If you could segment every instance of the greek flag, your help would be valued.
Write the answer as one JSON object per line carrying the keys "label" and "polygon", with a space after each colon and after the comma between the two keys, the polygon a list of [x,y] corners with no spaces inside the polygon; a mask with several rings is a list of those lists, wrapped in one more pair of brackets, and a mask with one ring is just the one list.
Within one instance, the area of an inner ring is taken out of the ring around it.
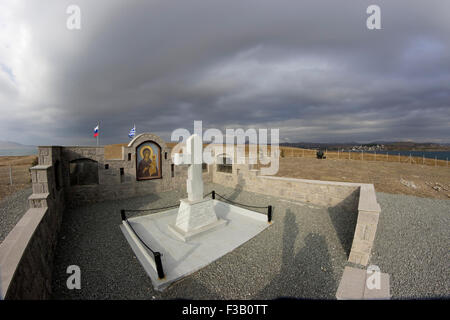
{"label": "greek flag", "polygon": [[134,137],[136,133],[136,130],[135,125],[131,130],[130,128],[129,135],[128,133],[129,138],[133,138]]}

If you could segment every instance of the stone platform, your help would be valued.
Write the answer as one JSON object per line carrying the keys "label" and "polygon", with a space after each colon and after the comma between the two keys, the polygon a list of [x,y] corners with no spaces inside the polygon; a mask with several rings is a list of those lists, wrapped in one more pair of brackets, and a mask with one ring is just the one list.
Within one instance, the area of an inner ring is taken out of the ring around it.
{"label": "stone platform", "polygon": [[219,221],[224,221],[224,225],[198,234],[186,242],[175,235],[167,226],[174,225],[178,214],[178,209],[169,210],[159,213],[127,219],[129,223],[142,240],[155,251],[159,251],[162,255],[162,263],[165,275],[165,279],[158,279],[151,253],[142,245],[127,227],[125,221],[121,229],[141,264],[150,278],[155,289],[161,291],[168,287],[171,283],[195,272],[235,249],[255,236],[269,226],[266,215],[214,200],[209,200]]}
{"label": "stone platform", "polygon": [[195,201],[190,201],[187,199],[182,199],[180,202],[180,206],[175,224],[169,225],[168,227],[177,237],[185,242],[198,235],[212,230],[226,224],[226,221],[222,219],[218,219],[214,210],[214,202],[210,199],[203,199]]}

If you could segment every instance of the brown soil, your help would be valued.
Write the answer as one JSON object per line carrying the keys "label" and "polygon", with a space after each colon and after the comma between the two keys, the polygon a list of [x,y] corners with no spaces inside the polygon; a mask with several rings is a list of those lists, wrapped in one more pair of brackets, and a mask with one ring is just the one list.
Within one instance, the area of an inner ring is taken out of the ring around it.
{"label": "brown soil", "polygon": [[[310,157],[286,157],[280,159],[280,169],[277,176],[334,181],[351,182],[373,183],[377,191],[396,194],[403,194],[442,199],[450,199],[450,167],[403,163],[379,161],[368,161],[328,159],[320,160]],[[0,170],[2,174],[0,180],[0,201],[5,197],[17,191],[31,186],[28,170],[36,156],[0,156]],[[13,185],[9,185],[9,179],[7,174],[11,164],[14,176]],[[401,183],[402,178],[404,183],[412,182],[416,187],[407,186]]]}
{"label": "brown soil", "polygon": [[[29,169],[31,167],[34,160],[38,157],[34,155],[30,155],[28,156],[0,156],[0,201],[6,197],[20,190],[31,187],[31,179]],[[10,185],[9,172],[9,167],[11,167],[13,179],[13,185]]]}
{"label": "brown soil", "polygon": [[[376,161],[368,161],[325,159],[321,160],[307,157],[303,158],[280,158],[280,168],[277,176],[308,179],[333,181],[352,182],[370,183],[374,184],[376,191],[388,193],[412,195],[422,197],[442,199],[450,199],[450,167],[435,167],[427,165]],[[401,183],[402,179],[407,182],[412,182],[417,187],[407,186]]]}

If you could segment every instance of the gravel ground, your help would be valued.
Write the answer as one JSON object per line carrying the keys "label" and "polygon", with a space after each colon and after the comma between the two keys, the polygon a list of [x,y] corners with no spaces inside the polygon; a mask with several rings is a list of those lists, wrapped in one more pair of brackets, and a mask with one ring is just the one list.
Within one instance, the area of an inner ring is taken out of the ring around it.
{"label": "gravel ground", "polygon": [[[157,207],[173,204],[186,195],[181,192],[166,192],[153,196],[101,203],[65,212],[56,255],[53,277],[53,299],[171,299],[175,298],[198,299],[270,299],[280,297],[295,297],[329,299],[334,299],[347,258],[346,249],[351,241],[351,227],[356,215],[285,200],[278,199],[209,184],[205,186],[205,193],[213,189],[228,198],[244,203],[263,206],[271,203],[274,207],[274,223],[267,229],[240,247],[197,272],[175,283],[162,293],[154,291],[150,280],[134,255],[119,228],[120,222],[120,208],[134,208]],[[66,285],[66,267],[73,264],[81,266],[81,290],[67,290]]]}
{"label": "gravel ground", "polygon": [[[53,276],[53,299],[271,299],[279,297],[291,297],[321,299],[334,299],[345,265],[356,266],[347,262],[347,254],[351,245],[356,215],[342,209],[326,209],[298,202],[284,200],[228,188],[219,185],[207,184],[205,188],[205,193],[213,189],[230,199],[243,203],[263,206],[271,203],[274,207],[274,223],[267,229],[240,247],[197,272],[172,285],[162,293],[154,291],[150,280],[134,255],[119,228],[121,208],[135,209],[161,207],[177,203],[178,199],[186,197],[185,192],[167,192],[152,196],[100,203],[65,212],[56,255]],[[449,223],[450,201],[377,193],[378,201],[382,208],[371,263],[380,267],[381,271],[390,274],[391,295],[396,299],[449,297]],[[82,290],[67,290],[66,285],[66,267],[73,264],[80,266],[82,274]]]}
{"label": "gravel ground", "polygon": [[374,246],[372,253],[371,263],[380,267],[381,271],[390,274],[390,280],[392,299],[414,299],[419,298],[424,299],[431,298],[450,297],[450,277],[449,268],[450,256],[449,252],[450,244],[450,200],[439,200],[422,198],[411,196],[377,193],[377,198],[382,210],[379,222]]}
{"label": "gravel ground", "polygon": [[0,243],[2,242],[28,209],[28,198],[32,193],[32,188],[28,188],[16,192],[13,194],[8,196],[0,201]]}

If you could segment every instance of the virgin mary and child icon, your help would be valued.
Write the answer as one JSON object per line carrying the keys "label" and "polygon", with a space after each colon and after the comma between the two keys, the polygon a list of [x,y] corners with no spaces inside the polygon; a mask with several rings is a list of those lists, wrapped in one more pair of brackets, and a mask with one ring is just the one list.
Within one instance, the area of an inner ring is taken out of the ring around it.
{"label": "virgin mary and child icon", "polygon": [[[150,143],[139,147],[138,154],[140,155],[140,159],[138,163],[137,170],[137,179],[146,179],[154,177],[159,177],[159,168],[158,157],[159,155],[157,151],[155,153],[154,148],[150,147]],[[155,150],[159,150],[156,146]]]}

